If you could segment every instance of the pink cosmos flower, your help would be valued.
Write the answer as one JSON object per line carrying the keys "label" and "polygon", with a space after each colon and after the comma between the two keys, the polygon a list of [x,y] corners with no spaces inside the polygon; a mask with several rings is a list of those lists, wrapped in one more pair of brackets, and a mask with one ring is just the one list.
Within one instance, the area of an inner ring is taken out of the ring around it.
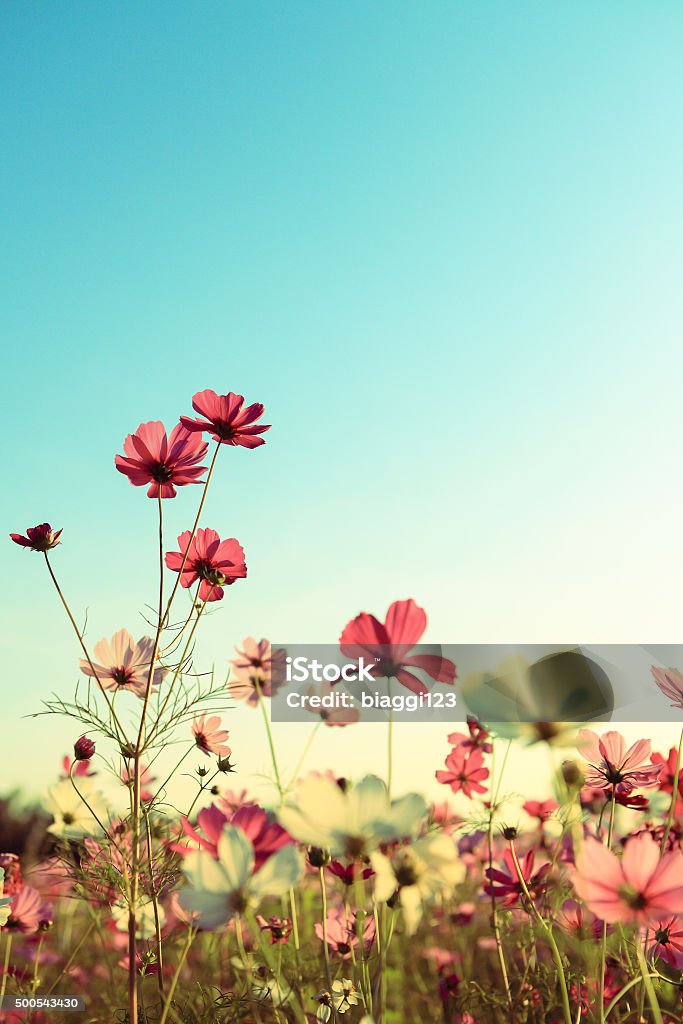
{"label": "pink cosmos flower", "polygon": [[539,801],[531,800],[524,803],[523,808],[527,813],[531,817],[537,818],[541,825],[550,819],[550,818],[559,808],[559,803],[551,798],[545,801]]}
{"label": "pink cosmos flower", "polygon": [[15,894],[10,907],[10,916],[3,930],[18,931],[24,934],[30,934],[37,931],[41,924],[52,921],[52,907],[48,904],[44,903],[38,890],[28,885],[24,885]]}
{"label": "pink cosmos flower", "polygon": [[333,860],[326,868],[327,871],[341,880],[344,886],[349,887],[353,886],[359,877],[366,880],[374,875],[374,870],[370,867],[364,867],[359,861],[352,861],[347,865],[342,864],[339,860]]}
{"label": "pink cosmos flower", "polygon": [[25,536],[15,533],[10,533],[10,538],[18,545],[29,548],[34,551],[45,553],[46,552],[60,543],[59,539],[63,529],[54,532],[49,523],[44,523],[32,528],[28,528]]}
{"label": "pink cosmos flower", "polygon": [[[659,788],[661,792],[672,794],[674,783],[678,753],[676,747],[671,747],[669,751],[668,758],[665,759],[663,755],[657,752],[652,753],[651,758],[652,763],[661,766],[661,773],[658,779]],[[679,799],[683,797],[683,764],[679,773],[677,788],[677,804],[679,803]]]}
{"label": "pink cosmos flower", "polygon": [[339,642],[342,654],[357,661],[361,656],[375,663],[369,670],[375,678],[394,677],[416,695],[429,692],[427,687],[410,669],[423,671],[437,682],[453,685],[456,675],[456,668],[452,661],[436,655],[421,654],[410,657],[409,652],[419,641],[425,632],[427,621],[426,612],[412,600],[395,601],[389,608],[385,622],[381,622],[372,615],[364,612],[348,623],[342,632]]}
{"label": "pink cosmos flower", "polygon": [[261,915],[256,915],[256,920],[259,925],[261,931],[270,931],[270,945],[277,944],[287,944],[292,930],[292,920],[288,917],[280,918],[276,916],[272,916],[267,920]]}
{"label": "pink cosmos flower", "polygon": [[230,695],[237,700],[245,699],[248,705],[256,707],[261,696],[272,697],[284,680],[285,660],[285,650],[280,648],[272,651],[270,643],[267,639],[256,640],[252,637],[247,637],[243,640],[241,648],[235,648],[236,656],[230,663],[232,667],[229,683]]}
{"label": "pink cosmos flower", "polygon": [[436,775],[437,780],[444,785],[449,785],[454,793],[461,791],[464,795],[470,798],[476,793],[480,794],[486,792],[486,788],[482,783],[489,775],[489,769],[483,766],[483,756],[480,750],[475,750],[468,756],[457,747],[452,749],[445,762],[445,770],[437,770]]}
{"label": "pink cosmos flower", "polygon": [[217,395],[214,391],[209,389],[194,395],[192,401],[193,409],[205,419],[181,416],[181,423],[190,431],[210,431],[214,440],[220,443],[252,449],[264,444],[264,439],[258,436],[270,429],[270,425],[256,425],[256,421],[264,414],[264,405],[257,403],[244,407],[244,397],[231,392],[224,396]]}
{"label": "pink cosmos flower", "polygon": [[673,707],[683,708],[683,673],[675,668],[662,669],[652,666],[651,671],[654,678],[659,688],[672,702]]}
{"label": "pink cosmos flower", "polygon": [[165,559],[167,567],[172,571],[181,572],[180,583],[183,588],[188,588],[201,579],[198,595],[200,600],[210,602],[221,600],[224,595],[224,586],[233,584],[237,579],[246,578],[247,568],[244,559],[244,551],[236,539],[232,538],[221,542],[218,533],[211,529],[200,528],[190,543],[191,531],[184,531],[178,538],[179,551],[166,553]]}
{"label": "pink cosmos flower", "polygon": [[117,470],[127,476],[131,484],[138,487],[149,484],[147,495],[151,498],[172,498],[176,496],[176,487],[199,482],[207,467],[198,465],[206,454],[209,445],[199,437],[195,437],[183,424],[178,424],[168,438],[163,422],[151,421],[139,425],[136,433],[128,435],[124,442],[125,456],[115,455],[115,465]]}
{"label": "pink cosmos flower", "polygon": [[627,749],[625,739],[620,733],[613,731],[607,732],[601,737],[591,730],[585,729],[578,732],[579,748],[589,765],[585,775],[585,783],[587,787],[613,790],[627,795],[635,788],[651,788],[657,785],[661,765],[654,765],[649,762],[651,744],[649,740],[640,740]]}
{"label": "pink cosmos flower", "polygon": [[659,844],[646,832],[630,838],[626,844],[621,858],[595,839],[586,839],[577,860],[577,865],[573,880],[575,890],[593,912],[604,921],[645,927],[658,920],[683,913],[683,855],[678,851],[666,853],[660,858]]}
{"label": "pink cosmos flower", "polygon": [[[103,638],[94,646],[92,668],[88,660],[80,659],[81,672],[92,678],[94,669],[100,685],[104,690],[127,690],[144,699],[155,642],[149,637],[142,637],[136,644],[131,634],[126,629],[121,629],[109,640]],[[163,666],[153,669],[152,692],[163,679],[167,671]]]}
{"label": "pink cosmos flower", "polygon": [[602,933],[602,922],[584,906],[571,899],[567,899],[563,903],[556,917],[557,924],[569,934],[578,940],[585,940],[589,939],[598,940]]}
{"label": "pink cosmos flower", "polygon": [[219,716],[207,716],[203,714],[193,719],[192,729],[197,747],[206,755],[215,754],[221,758],[229,756],[231,752],[231,748],[226,743],[229,737],[229,733],[221,728],[221,720]]}
{"label": "pink cosmos flower", "polygon": [[[328,948],[335,952],[343,959],[349,959],[353,950],[357,950],[359,942],[356,914],[342,908],[331,910],[328,914],[326,922]],[[367,915],[363,923],[362,930],[363,944],[367,953],[370,949],[375,937],[375,921],[371,915]],[[324,942],[324,931],[322,922],[316,922],[314,929],[317,937]]]}
{"label": "pink cosmos flower", "polygon": [[683,918],[674,916],[660,921],[652,926],[653,936],[653,941],[648,952],[652,958],[661,958],[677,970],[683,969]]}
{"label": "pink cosmos flower", "polygon": [[[90,759],[76,762],[73,769],[73,777],[94,777],[97,773],[91,769]],[[71,770],[72,759],[69,755],[65,755],[62,761],[62,766],[63,770],[60,779],[69,779]]]}

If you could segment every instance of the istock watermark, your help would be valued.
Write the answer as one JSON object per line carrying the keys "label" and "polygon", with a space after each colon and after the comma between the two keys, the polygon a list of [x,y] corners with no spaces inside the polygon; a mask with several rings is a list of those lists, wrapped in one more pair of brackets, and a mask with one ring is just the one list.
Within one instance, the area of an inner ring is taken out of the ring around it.
{"label": "istock watermark", "polygon": [[559,644],[479,645],[382,645],[370,642],[350,645],[273,644],[274,657],[272,719],[281,722],[306,722],[317,716],[330,725],[343,725],[392,719],[396,721],[463,723],[469,713],[511,735],[529,723],[613,721],[623,722],[668,721],[673,713],[654,681],[651,669],[683,664],[683,645],[575,645]]}

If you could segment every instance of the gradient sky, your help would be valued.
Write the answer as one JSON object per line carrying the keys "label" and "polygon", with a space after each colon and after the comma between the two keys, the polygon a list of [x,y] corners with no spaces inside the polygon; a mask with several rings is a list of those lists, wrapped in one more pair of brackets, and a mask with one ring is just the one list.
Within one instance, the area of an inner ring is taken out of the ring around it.
{"label": "gradient sky", "polygon": [[[679,3],[481,4],[330,3],[5,3],[0,13],[2,272],[4,533],[47,519],[65,529],[54,563],[92,642],[122,626],[142,634],[141,610],[155,595],[155,505],[113,470],[125,434],[151,418],[174,424],[198,389],[234,390],[265,404],[272,429],[262,450],[223,452],[204,523],[243,541],[250,579],[234,587],[206,628],[200,658],[223,666],[234,643],[249,633],[296,641],[333,641],[348,619],[364,608],[382,615],[392,600],[412,596],[429,611],[431,640],[454,642],[674,642],[680,639],[681,518],[680,425],[683,106],[683,17]],[[42,787],[74,737],[69,722],[24,719],[51,690],[72,691],[79,657],[38,557],[2,544],[3,786]],[[251,742],[257,723],[242,709],[228,722],[242,771],[265,770],[265,751]],[[374,765],[365,739],[348,731],[329,747],[346,775]],[[196,496],[188,488],[166,506],[170,538],[191,524]],[[294,762],[302,731],[280,737]],[[422,750],[429,744],[416,725],[411,741]]]}

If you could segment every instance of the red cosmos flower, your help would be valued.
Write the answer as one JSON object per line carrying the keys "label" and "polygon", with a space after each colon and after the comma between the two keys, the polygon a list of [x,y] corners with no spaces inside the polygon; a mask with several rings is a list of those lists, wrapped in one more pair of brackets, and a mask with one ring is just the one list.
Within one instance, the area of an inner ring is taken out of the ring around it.
{"label": "red cosmos flower", "polygon": [[[660,790],[665,793],[672,793],[676,770],[677,754],[677,747],[671,747],[667,759],[661,754],[657,752],[652,753],[650,759],[653,764],[660,765],[661,769],[658,781]],[[682,763],[678,781],[678,797],[683,798],[683,765]]]}
{"label": "red cosmos flower", "polygon": [[523,808],[529,816],[537,818],[541,824],[545,823],[560,806],[558,802],[552,799],[540,802],[533,800],[527,802],[523,804]]}
{"label": "red cosmos flower", "polygon": [[363,612],[348,623],[342,632],[339,641],[342,653],[347,657],[357,660],[362,656],[377,662],[368,669],[375,678],[394,677],[415,694],[429,693],[427,686],[409,669],[422,670],[435,681],[452,685],[456,677],[456,668],[453,662],[440,656],[424,654],[409,657],[408,653],[419,641],[426,629],[427,619],[425,611],[416,604],[414,600],[395,601],[388,609],[385,623],[379,622],[373,615]]}
{"label": "red cosmos flower", "polygon": [[465,750],[470,750],[479,749],[484,753],[492,753],[492,743],[488,742],[489,732],[474,716],[468,714],[467,719],[469,735],[457,732],[451,733],[447,739],[450,744]]}
{"label": "red cosmos flower", "polygon": [[221,728],[221,720],[219,716],[207,716],[203,714],[193,719],[192,729],[197,747],[204,753],[208,755],[213,753],[221,757],[226,757],[230,755],[231,749],[226,743],[229,733]]}
{"label": "red cosmos flower", "polygon": [[346,887],[351,887],[360,876],[364,880],[366,880],[374,875],[373,869],[369,867],[361,867],[360,862],[352,861],[347,866],[334,859],[325,869],[341,880]]}
{"label": "red cosmos flower", "polygon": [[264,405],[257,403],[244,407],[244,397],[231,392],[224,396],[219,396],[212,390],[205,390],[194,395],[192,401],[193,409],[206,419],[195,419],[181,415],[181,423],[190,431],[211,431],[213,439],[220,443],[252,449],[264,444],[264,439],[258,436],[270,429],[270,425],[256,425],[256,421],[264,414]]}
{"label": "red cosmos flower", "polygon": [[59,539],[63,531],[61,529],[55,532],[49,523],[44,523],[35,527],[27,529],[26,536],[15,533],[10,533],[10,538],[17,544],[35,551],[44,553],[56,546],[60,543]]}
{"label": "red cosmos flower", "polygon": [[136,433],[128,435],[124,442],[125,456],[115,455],[115,465],[117,470],[127,476],[131,484],[138,487],[149,484],[147,495],[151,498],[172,498],[176,496],[176,487],[200,482],[199,478],[207,468],[198,464],[206,454],[209,445],[200,438],[194,437],[188,429],[181,424],[176,425],[168,439],[163,422],[151,421],[139,425]]}
{"label": "red cosmos flower", "polygon": [[196,581],[201,580],[198,596],[200,600],[210,602],[220,600],[224,597],[224,586],[233,584],[237,579],[246,578],[247,572],[243,549],[236,539],[232,538],[221,542],[218,533],[211,529],[200,528],[190,543],[191,531],[184,531],[178,538],[179,551],[166,553],[165,560],[167,566],[171,571],[181,572],[180,583],[183,588],[190,588]]}
{"label": "red cosmos flower", "polygon": [[489,770],[483,766],[483,756],[480,750],[475,750],[470,753],[469,757],[458,748],[454,748],[447,757],[445,763],[446,770],[438,770],[435,777],[441,784],[449,785],[454,793],[461,791],[464,795],[470,798],[476,793],[485,793],[487,788],[481,784],[489,775]]}
{"label": "red cosmos flower", "polygon": [[[504,897],[502,906],[511,906],[518,902],[523,890],[511,851],[506,849],[503,856],[507,872],[492,868],[487,868],[485,873],[489,881],[484,887],[484,892],[497,898]],[[543,864],[538,871],[534,873],[535,854],[533,848],[526,853],[524,860],[520,862],[521,873],[530,895],[534,899],[544,891],[544,879],[552,867],[549,863]]]}
{"label": "red cosmos flower", "polygon": [[94,754],[96,750],[96,746],[94,742],[86,736],[81,736],[74,745],[74,757],[76,761],[88,761]]}

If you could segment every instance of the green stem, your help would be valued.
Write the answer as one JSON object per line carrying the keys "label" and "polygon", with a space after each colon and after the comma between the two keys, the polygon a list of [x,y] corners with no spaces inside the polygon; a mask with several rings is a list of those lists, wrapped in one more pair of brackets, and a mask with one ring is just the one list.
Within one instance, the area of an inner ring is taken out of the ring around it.
{"label": "green stem", "polygon": [[675,768],[673,785],[672,796],[666,823],[665,833],[663,837],[660,851],[662,855],[664,854],[675,815],[675,809],[678,796],[678,787],[681,765],[681,760],[683,749],[683,731],[682,729],[679,743]]}
{"label": "green stem", "polygon": [[165,1024],[168,1016],[174,994],[178,983],[179,977],[197,932],[191,926],[188,930],[186,943],[172,980],[167,994],[159,1024]]}
{"label": "green stem", "polygon": [[0,990],[0,1004],[5,994],[8,975],[13,937],[12,932],[7,932],[5,954],[3,968],[3,975]]}
{"label": "green stem", "polygon": [[655,991],[644,955],[639,943],[637,941],[636,949],[643,982],[652,1013],[654,1024],[663,1024],[661,1012]]}
{"label": "green stem", "polygon": [[263,719],[265,726],[270,753],[274,771],[276,784],[281,804],[284,798],[284,791],[278,766],[273,737],[272,732],[264,699],[262,687],[260,681],[256,680],[255,684],[258,696],[258,702],[261,708]]}

